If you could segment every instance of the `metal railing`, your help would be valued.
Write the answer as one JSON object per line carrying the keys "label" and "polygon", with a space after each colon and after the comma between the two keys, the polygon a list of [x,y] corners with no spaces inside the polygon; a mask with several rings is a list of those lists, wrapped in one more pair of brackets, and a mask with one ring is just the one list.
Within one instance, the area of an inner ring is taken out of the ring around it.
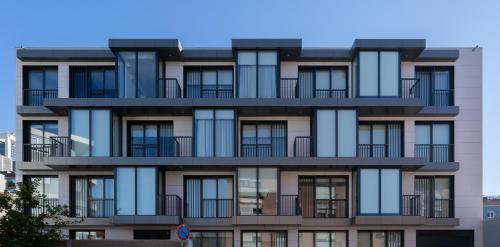
{"label": "metal railing", "polygon": [[117,90],[108,90],[102,89],[104,90],[88,90],[87,97],[90,98],[116,98],[117,96]]}
{"label": "metal railing", "polygon": [[88,217],[109,217],[114,215],[114,199],[97,199],[89,198],[88,201]]}
{"label": "metal railing", "polygon": [[181,98],[182,96],[181,88],[176,78],[159,78],[160,89],[159,96],[161,98]]}
{"label": "metal railing", "polygon": [[315,92],[315,98],[334,98],[336,99],[347,98],[347,90],[345,89],[316,89]]}
{"label": "metal railing", "polygon": [[401,78],[401,97],[404,98],[420,98],[421,96],[419,86],[419,79],[415,78]]}
{"label": "metal railing", "polygon": [[32,162],[39,162],[43,161],[47,157],[69,157],[71,154],[71,141],[69,137],[65,136],[54,136],[45,140],[49,143],[41,144],[24,144],[23,153],[23,161]]}
{"label": "metal railing", "polygon": [[192,84],[190,85],[186,85],[186,98],[233,98],[234,96],[234,92],[233,85],[220,85],[222,84],[216,85],[206,85]]}
{"label": "metal railing", "polygon": [[51,155],[51,156],[56,157],[70,157],[71,155],[71,151],[72,145],[71,147],[72,142],[70,137],[68,136],[53,136],[55,137],[50,137],[51,144],[52,144],[54,149]]}
{"label": "metal railing", "polygon": [[233,216],[233,200],[231,199],[203,199],[202,202],[201,213],[201,217],[206,218],[228,218]]}
{"label": "metal railing", "polygon": [[177,216],[181,217],[181,204],[182,206],[181,201],[182,201],[180,197],[176,195],[166,195],[162,194],[157,196],[157,215],[172,216]]}
{"label": "metal railing", "polygon": [[39,216],[40,214],[44,214],[48,213],[49,208],[53,208],[58,206],[59,202],[60,201],[56,198],[44,198],[40,200],[38,207],[34,208],[28,208],[26,212],[26,213],[31,215],[34,216]]}
{"label": "metal railing", "polygon": [[386,157],[388,156],[387,151],[387,144],[358,144],[358,157],[370,157],[379,158]]}
{"label": "metal railing", "polygon": [[249,138],[242,138],[241,149],[241,157],[287,157],[287,137],[259,137],[257,138],[251,137]]}
{"label": "metal railing", "polygon": [[178,136],[180,137],[162,137],[159,139],[159,143],[147,144],[129,144],[130,156],[133,157],[192,157],[192,137]]}
{"label": "metal railing", "polygon": [[454,158],[453,159],[454,154],[453,149],[453,144],[415,144],[415,157],[424,158],[428,162],[453,162]]}
{"label": "metal railing", "polygon": [[433,209],[431,213],[433,213],[430,215],[426,217],[437,218],[453,218],[454,216],[454,203],[453,199],[434,199],[433,201],[433,205],[430,207]]}
{"label": "metal railing", "polygon": [[299,199],[298,195],[280,195],[279,210],[279,215],[282,216],[295,216],[300,215],[299,206]]}
{"label": "metal railing", "polygon": [[347,203],[347,199],[316,199],[315,202],[315,217],[318,218],[343,218],[347,217],[348,213]]}
{"label": "metal railing", "polygon": [[52,90],[46,89],[47,90],[39,89],[24,89],[23,101],[23,105],[35,106],[39,106],[43,105],[43,100],[47,98],[57,98],[58,96],[58,90],[56,89],[50,89]]}
{"label": "metal railing", "polygon": [[294,157],[311,157],[312,155],[312,151],[311,147],[312,147],[311,143],[312,139],[310,136],[298,136],[295,138],[294,145]]}
{"label": "metal railing", "polygon": [[296,78],[280,78],[280,98],[295,98],[297,97],[296,92],[297,92],[296,89],[298,83],[298,79]]}
{"label": "metal railing", "polygon": [[402,198],[402,204],[403,202],[401,215],[404,216],[421,216],[421,205],[420,196],[418,195],[403,195]]}

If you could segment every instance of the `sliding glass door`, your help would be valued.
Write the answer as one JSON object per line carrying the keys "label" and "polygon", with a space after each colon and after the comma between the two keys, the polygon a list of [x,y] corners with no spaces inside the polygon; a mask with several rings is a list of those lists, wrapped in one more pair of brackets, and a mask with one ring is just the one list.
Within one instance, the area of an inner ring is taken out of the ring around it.
{"label": "sliding glass door", "polygon": [[278,55],[276,51],[239,51],[237,60],[238,66],[238,98],[277,98],[278,74],[279,69],[278,64]]}
{"label": "sliding glass door", "polygon": [[235,114],[233,110],[195,110],[194,116],[195,130],[195,145],[196,157],[234,157],[235,127]]}
{"label": "sliding glass door", "polygon": [[242,124],[241,157],[287,157],[287,133],[286,122],[281,123],[265,122],[254,123],[246,122]]}

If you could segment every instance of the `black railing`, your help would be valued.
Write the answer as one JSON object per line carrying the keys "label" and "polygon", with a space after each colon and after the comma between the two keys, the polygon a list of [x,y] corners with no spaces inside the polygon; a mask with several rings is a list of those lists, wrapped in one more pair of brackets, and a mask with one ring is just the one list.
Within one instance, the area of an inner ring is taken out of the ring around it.
{"label": "black railing", "polygon": [[415,78],[402,78],[401,81],[401,89],[402,89],[401,93],[401,97],[404,98],[419,98],[421,97],[419,83],[419,79]]}
{"label": "black railing", "polygon": [[101,90],[97,90],[93,89],[95,90],[88,90],[87,97],[90,98],[116,98],[117,96],[117,91],[115,90],[104,90],[106,89]]}
{"label": "black railing", "polygon": [[181,98],[182,94],[180,86],[176,78],[159,78],[160,89],[159,96],[161,98]]}
{"label": "black railing", "polygon": [[71,151],[72,145],[71,147],[72,142],[70,137],[68,136],[53,136],[55,137],[50,137],[50,141],[53,147],[54,148],[52,154],[51,152],[51,156],[56,157],[70,157],[71,155]]}
{"label": "black railing", "polygon": [[401,215],[406,216],[421,216],[421,205],[420,196],[418,195],[403,195],[402,198],[402,204],[403,202]]}
{"label": "black railing", "polygon": [[315,92],[315,98],[337,98],[335,99],[347,98],[347,90],[343,89],[316,89]]}
{"label": "black railing", "polygon": [[454,158],[453,146],[452,144],[415,144],[415,157],[424,158],[428,162],[453,162]]}
{"label": "black railing", "polygon": [[299,202],[298,195],[280,195],[280,200],[279,204],[280,206],[279,215],[282,216],[295,216],[300,215],[299,210]]}
{"label": "black railing", "polygon": [[57,98],[58,96],[58,90],[56,89],[51,90],[33,89],[24,89],[23,102],[24,105],[35,106],[39,106],[43,105],[43,100],[47,98]]}
{"label": "black railing", "polygon": [[114,199],[95,199],[91,198],[89,199],[88,200],[88,217],[109,217],[114,215]]}
{"label": "black railing", "polygon": [[186,98],[233,98],[234,96],[233,85],[206,85],[192,84],[190,85],[186,85]]}
{"label": "black railing", "polygon": [[133,157],[192,157],[192,137],[182,137],[163,137],[159,138],[159,143],[145,144],[129,144],[130,156]]}
{"label": "black railing", "polygon": [[56,198],[44,198],[40,200],[39,205],[35,208],[31,208],[27,209],[26,213],[31,215],[34,216],[38,216],[41,214],[47,214],[49,209],[52,208],[57,207],[59,203],[59,200]]}
{"label": "black railing", "polygon": [[157,215],[172,216],[177,216],[181,217],[181,199],[179,196],[175,195],[165,195],[161,194],[163,195],[158,195],[157,200]]}
{"label": "black railing", "polygon": [[246,138],[242,138],[241,151],[241,157],[287,157],[287,137],[264,137],[252,138],[254,137]]}
{"label": "black railing", "polygon": [[233,216],[233,200],[231,199],[203,199],[202,202],[203,202],[201,210],[202,214],[200,215],[204,218],[228,218]]}
{"label": "black railing", "polygon": [[280,98],[295,98],[297,97],[296,92],[296,88],[298,80],[297,78],[281,78],[280,81]]}
{"label": "black railing", "polygon": [[294,145],[294,157],[311,157],[312,155],[311,142],[312,138],[308,136],[299,136],[295,138]]}
{"label": "black railing", "polygon": [[317,218],[346,218],[348,214],[347,199],[317,199],[316,198],[314,208],[315,206],[315,212],[314,217]]}
{"label": "black railing", "polygon": [[23,161],[30,162],[39,162],[43,161],[46,157],[69,157],[71,154],[71,141],[69,137],[63,136],[54,136],[56,137],[51,137],[47,139],[45,144],[24,144],[23,155]]}
{"label": "black railing", "polygon": [[388,156],[387,151],[387,144],[358,144],[358,157],[368,157],[379,158],[386,157]]}
{"label": "black railing", "polygon": [[453,218],[454,216],[454,208],[453,199],[434,199],[432,208],[434,209],[431,216],[428,217],[437,218]]}

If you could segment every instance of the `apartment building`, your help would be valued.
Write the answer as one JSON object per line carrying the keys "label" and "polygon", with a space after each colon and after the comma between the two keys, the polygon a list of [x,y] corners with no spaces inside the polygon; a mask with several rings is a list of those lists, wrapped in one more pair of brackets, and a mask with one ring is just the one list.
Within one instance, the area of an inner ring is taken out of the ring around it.
{"label": "apartment building", "polygon": [[[73,239],[133,240],[138,239],[177,239],[176,228],[180,223],[190,226],[192,246],[274,246],[279,247],[330,246],[369,247],[482,246],[482,48],[427,48],[425,39],[356,39],[350,48],[302,48],[302,39],[233,39],[228,48],[183,48],[178,39],[110,39],[106,48],[18,48],[17,53],[17,114],[16,121],[19,159],[16,175],[18,179],[40,179],[40,193],[47,195],[44,204],[69,204],[72,216],[85,220],[64,230]],[[42,207],[31,209],[30,213],[44,212]]]}
{"label": "apartment building", "polygon": [[6,190],[12,192],[15,190],[15,152],[16,148],[15,147],[16,139],[14,133],[0,133],[0,194]]}

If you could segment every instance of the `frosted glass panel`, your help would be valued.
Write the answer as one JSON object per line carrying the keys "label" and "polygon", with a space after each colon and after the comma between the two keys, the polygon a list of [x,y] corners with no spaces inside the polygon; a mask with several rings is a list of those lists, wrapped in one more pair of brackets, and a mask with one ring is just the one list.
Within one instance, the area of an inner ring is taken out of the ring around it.
{"label": "frosted glass panel", "polygon": [[111,114],[109,110],[92,110],[91,113],[92,114],[91,131],[92,140],[91,144],[92,156],[110,156],[111,138]]}
{"label": "frosted glass panel", "polygon": [[156,172],[155,168],[137,168],[137,215],[153,215],[156,213],[156,209],[155,205],[156,197],[155,193],[156,191],[156,183],[155,185],[156,179]]}
{"label": "frosted glass panel", "polygon": [[378,96],[378,52],[369,52],[365,51],[359,53],[359,96]]}
{"label": "frosted glass panel", "polygon": [[429,125],[415,125],[415,143],[418,144],[430,144],[430,132],[431,126]]}
{"label": "frosted glass panel", "polygon": [[258,61],[259,65],[277,65],[277,53],[273,51],[269,51],[265,52],[259,52],[258,57]]}
{"label": "frosted glass panel", "polygon": [[131,181],[135,181],[135,168],[116,168],[116,196],[117,202],[116,206],[117,206],[116,210],[118,215],[135,215],[135,183]]}
{"label": "frosted glass panel", "polygon": [[450,128],[449,124],[433,124],[433,144],[450,144]]}
{"label": "frosted glass panel", "polygon": [[257,61],[256,60],[256,52],[252,52],[238,52],[238,65],[256,65]]}
{"label": "frosted glass panel", "polygon": [[361,169],[360,172],[360,213],[365,214],[378,214],[379,212],[379,169]]}
{"label": "frosted glass panel", "polygon": [[336,135],[335,131],[336,127],[335,115],[336,111],[334,110],[317,110],[317,141],[316,145],[317,151],[317,157],[336,157]]}
{"label": "frosted glass panel", "polygon": [[399,96],[399,52],[380,52],[380,96]]}
{"label": "frosted glass panel", "polygon": [[381,214],[399,214],[400,208],[400,173],[398,169],[382,169],[381,172]]}
{"label": "frosted glass panel", "polygon": [[[356,157],[356,133],[357,129],[356,128],[356,111],[352,110],[338,110],[338,145],[339,143],[338,152],[338,157]],[[333,132],[333,129],[329,131]]]}

